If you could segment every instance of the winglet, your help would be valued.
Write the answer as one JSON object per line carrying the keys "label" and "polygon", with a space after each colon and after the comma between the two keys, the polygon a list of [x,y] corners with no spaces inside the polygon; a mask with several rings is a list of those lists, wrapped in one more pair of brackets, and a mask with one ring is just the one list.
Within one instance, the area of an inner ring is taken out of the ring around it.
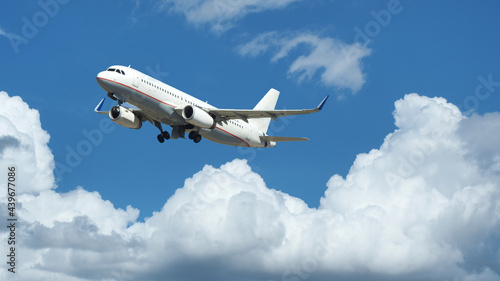
{"label": "winglet", "polygon": [[329,95],[327,95],[318,106],[317,108],[318,110],[322,110],[323,107],[329,97]]}
{"label": "winglet", "polygon": [[103,104],[105,100],[105,98],[103,98],[99,103],[94,110],[96,112],[102,114],[108,114],[108,111],[101,111]]}

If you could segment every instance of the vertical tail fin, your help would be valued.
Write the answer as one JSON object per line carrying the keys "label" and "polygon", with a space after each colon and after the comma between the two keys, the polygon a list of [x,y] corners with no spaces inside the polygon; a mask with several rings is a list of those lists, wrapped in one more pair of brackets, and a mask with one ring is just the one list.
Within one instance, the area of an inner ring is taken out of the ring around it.
{"label": "vertical tail fin", "polygon": [[[272,88],[267,93],[259,102],[254,108],[254,110],[274,110],[279,96],[279,91],[276,90]],[[271,120],[271,118],[257,118],[253,119],[250,119],[249,122],[254,126],[263,132],[266,133],[269,126],[269,124]]]}

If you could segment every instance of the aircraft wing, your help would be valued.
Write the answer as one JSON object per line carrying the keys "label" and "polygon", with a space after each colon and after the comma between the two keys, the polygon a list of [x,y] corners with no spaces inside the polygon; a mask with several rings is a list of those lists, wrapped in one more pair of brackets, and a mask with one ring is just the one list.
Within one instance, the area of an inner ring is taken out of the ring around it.
{"label": "aircraft wing", "polygon": [[271,118],[276,121],[278,117],[282,117],[286,116],[308,114],[317,112],[321,110],[329,96],[326,96],[322,101],[316,108],[312,109],[290,110],[249,110],[227,109],[204,109],[208,112],[213,114],[219,118],[219,120],[237,119],[241,119],[247,121],[251,118]]}

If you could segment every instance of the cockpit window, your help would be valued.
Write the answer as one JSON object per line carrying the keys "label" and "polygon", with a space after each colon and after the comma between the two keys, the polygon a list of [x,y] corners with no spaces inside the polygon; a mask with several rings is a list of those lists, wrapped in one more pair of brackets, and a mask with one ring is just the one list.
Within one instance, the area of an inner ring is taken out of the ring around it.
{"label": "cockpit window", "polygon": [[123,75],[125,75],[125,72],[123,70],[112,68],[108,68],[107,71],[115,72],[119,73]]}

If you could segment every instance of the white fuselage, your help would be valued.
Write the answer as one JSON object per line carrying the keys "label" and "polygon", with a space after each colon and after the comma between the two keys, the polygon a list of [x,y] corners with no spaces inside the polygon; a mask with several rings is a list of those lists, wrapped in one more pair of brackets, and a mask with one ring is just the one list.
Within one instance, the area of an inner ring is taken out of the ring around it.
{"label": "white fuselage", "polygon": [[[119,66],[112,66],[107,70],[99,73],[96,78],[99,85],[106,91],[114,94],[128,103],[137,107],[152,118],[164,124],[172,126],[183,126],[188,124],[183,117],[176,113],[175,108],[183,108],[189,105],[200,108],[216,108],[211,105],[138,71],[129,67]],[[263,147],[270,146],[268,142],[261,141],[260,136],[266,135],[250,123],[237,119],[218,122],[214,129],[197,128],[193,129],[205,138],[218,143],[235,146],[254,147]],[[109,71],[111,68],[119,71]]]}

